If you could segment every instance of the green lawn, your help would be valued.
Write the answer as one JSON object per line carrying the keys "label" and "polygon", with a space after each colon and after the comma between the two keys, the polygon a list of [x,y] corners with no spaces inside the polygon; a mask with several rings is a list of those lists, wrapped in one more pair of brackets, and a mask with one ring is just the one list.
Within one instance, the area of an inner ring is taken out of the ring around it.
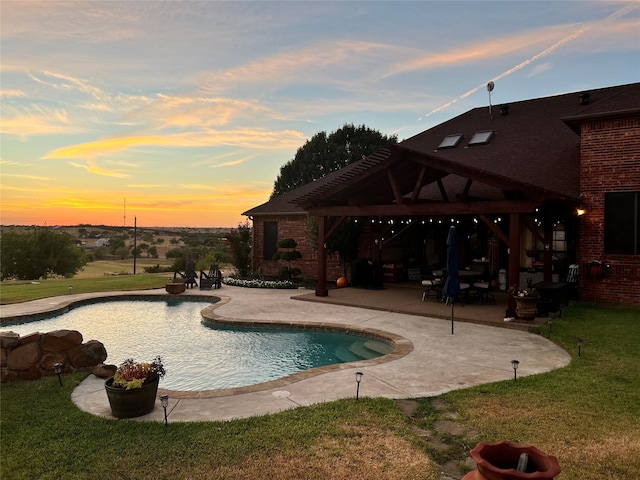
{"label": "green lawn", "polygon": [[[571,306],[554,322],[551,335],[545,325],[540,331],[574,355],[570,366],[552,372],[451,392],[437,398],[449,406],[446,416],[433,407],[433,399],[419,399],[419,410],[410,422],[393,400],[379,399],[344,400],[299,408],[278,414],[244,420],[179,424],[142,423],[133,421],[114,421],[98,418],[77,409],[69,399],[74,385],[84,377],[80,374],[65,376],[62,389],[54,377],[32,382],[3,384],[0,393],[1,462],[0,479],[64,478],[101,479],[129,478],[302,479],[438,479],[433,460],[443,461],[430,444],[410,427],[412,423],[431,431],[436,420],[448,418],[452,411],[468,432],[476,432],[472,440],[457,437],[444,440],[455,446],[444,460],[462,461],[477,441],[509,440],[533,445],[557,457],[563,472],[558,479],[637,479],[640,468],[640,310],[636,309],[597,307],[584,303]],[[581,358],[577,357],[576,337],[584,339]]]}
{"label": "green lawn", "polygon": [[170,273],[124,275],[64,279],[48,279],[35,282],[2,282],[0,289],[0,304],[8,304],[17,303],[55,296],[70,294],[69,285],[72,293],[81,293],[115,291],[142,290],[147,289],[160,288],[164,286],[172,276],[171,272]]}

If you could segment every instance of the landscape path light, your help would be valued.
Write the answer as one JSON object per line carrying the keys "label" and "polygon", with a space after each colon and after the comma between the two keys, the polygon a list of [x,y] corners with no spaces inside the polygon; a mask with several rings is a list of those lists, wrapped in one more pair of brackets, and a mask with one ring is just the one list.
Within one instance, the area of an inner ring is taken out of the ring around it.
{"label": "landscape path light", "polygon": [[164,394],[165,395],[161,395],[160,400],[161,398],[161,404],[164,410],[164,418],[165,426],[167,426],[168,422],[167,412],[168,402],[168,395]]}
{"label": "landscape path light", "polygon": [[511,362],[513,370],[514,370],[514,382],[518,381],[517,380],[517,370],[520,362],[517,360],[512,360]]}
{"label": "landscape path light", "polygon": [[53,366],[54,372],[57,374],[59,381],[60,386],[62,386],[61,374],[63,369],[63,364],[61,363],[55,363]]}
{"label": "landscape path light", "polygon": [[552,326],[553,320],[550,316],[548,319],[549,333],[553,332],[552,331]]}
{"label": "landscape path light", "polygon": [[356,372],[356,379],[357,385],[356,396],[356,400],[360,399],[359,398],[359,391],[360,383],[362,379],[363,373],[361,372]]}
{"label": "landscape path light", "polygon": [[578,352],[578,357],[581,358],[581,348],[583,344],[583,342],[582,338],[577,338],[577,342]]}

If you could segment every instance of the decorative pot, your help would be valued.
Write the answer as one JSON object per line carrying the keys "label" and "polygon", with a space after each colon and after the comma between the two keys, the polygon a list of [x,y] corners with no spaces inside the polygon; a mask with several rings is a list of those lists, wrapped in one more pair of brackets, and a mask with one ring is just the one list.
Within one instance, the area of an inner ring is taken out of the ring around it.
{"label": "decorative pot", "polygon": [[517,318],[528,320],[532,320],[536,317],[537,313],[537,304],[540,299],[540,296],[530,296],[526,297],[514,296],[515,301],[516,305],[516,314]]}
{"label": "decorative pot", "polygon": [[[472,458],[477,462],[477,470],[471,472],[464,476],[462,480],[552,480],[561,470],[556,457],[544,453],[535,447],[519,445],[506,441],[492,443],[480,442],[470,451]],[[518,466],[522,453],[527,455],[526,467],[522,467],[522,471],[518,470]]]}
{"label": "decorative pot", "polygon": [[140,388],[126,390],[112,385],[115,378],[111,377],[105,381],[105,387],[113,416],[117,418],[131,418],[141,416],[150,413],[155,407],[159,378],[149,383],[145,384]]}
{"label": "decorative pot", "polygon": [[165,288],[168,293],[171,294],[178,294],[184,292],[186,287],[184,282],[179,282],[175,283],[170,283],[166,284]]}

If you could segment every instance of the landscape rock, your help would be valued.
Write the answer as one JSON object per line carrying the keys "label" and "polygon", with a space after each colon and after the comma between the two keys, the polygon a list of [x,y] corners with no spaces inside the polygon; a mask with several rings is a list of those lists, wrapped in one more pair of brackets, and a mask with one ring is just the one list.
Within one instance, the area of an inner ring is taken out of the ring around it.
{"label": "landscape rock", "polygon": [[20,336],[16,333],[12,331],[6,332],[0,332],[0,346],[3,348],[15,348],[19,344]]}
{"label": "landscape rock", "polygon": [[34,332],[29,334],[21,336],[19,340],[19,344],[20,346],[25,345],[32,343],[39,343],[40,341],[41,336],[39,332]]}
{"label": "landscape rock", "polygon": [[83,338],[80,332],[73,330],[56,330],[42,335],[42,339],[43,349],[46,351],[54,351],[52,352],[67,350],[71,349],[76,346],[82,344]]}
{"label": "landscape rock", "polygon": [[7,367],[12,370],[23,371],[33,367],[37,367],[40,356],[40,349],[38,343],[29,343],[29,344],[15,348],[8,354],[7,363]]}
{"label": "landscape rock", "polygon": [[101,364],[95,366],[91,369],[91,373],[100,378],[108,379],[114,375],[117,369],[116,365],[106,365],[101,363]]}
{"label": "landscape rock", "polygon": [[35,366],[34,366],[24,370],[18,372],[18,376],[20,380],[35,380],[41,378],[41,373],[39,369]]}
{"label": "landscape rock", "polygon": [[47,353],[43,355],[40,361],[40,368],[45,371],[54,373],[54,365],[57,363],[63,363],[63,372],[65,371],[67,366],[65,365],[66,357],[65,353],[59,352],[54,352],[52,353]]}
{"label": "landscape rock", "polygon": [[98,365],[106,360],[107,354],[106,350],[103,344],[96,340],[90,340],[90,341],[75,348],[71,349],[68,353],[69,360],[71,365],[76,368],[91,367]]}

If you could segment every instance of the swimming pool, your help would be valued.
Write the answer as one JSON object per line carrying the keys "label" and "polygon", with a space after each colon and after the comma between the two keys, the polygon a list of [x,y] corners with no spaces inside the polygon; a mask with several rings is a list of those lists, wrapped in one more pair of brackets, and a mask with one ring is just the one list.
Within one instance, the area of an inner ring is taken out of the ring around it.
{"label": "swimming pool", "polygon": [[13,331],[21,335],[64,329],[79,330],[86,341],[94,339],[104,343],[108,356],[105,363],[118,364],[130,357],[140,361],[150,360],[159,354],[163,358],[167,374],[161,381],[160,388],[182,391],[199,391],[248,386],[280,378],[315,367],[374,358],[388,353],[393,349],[392,345],[363,336],[324,331],[216,326],[202,320],[201,310],[211,304],[211,299],[204,301],[168,299],[153,300],[110,300],[76,307],[61,315],[33,322],[2,326],[3,331]]}

